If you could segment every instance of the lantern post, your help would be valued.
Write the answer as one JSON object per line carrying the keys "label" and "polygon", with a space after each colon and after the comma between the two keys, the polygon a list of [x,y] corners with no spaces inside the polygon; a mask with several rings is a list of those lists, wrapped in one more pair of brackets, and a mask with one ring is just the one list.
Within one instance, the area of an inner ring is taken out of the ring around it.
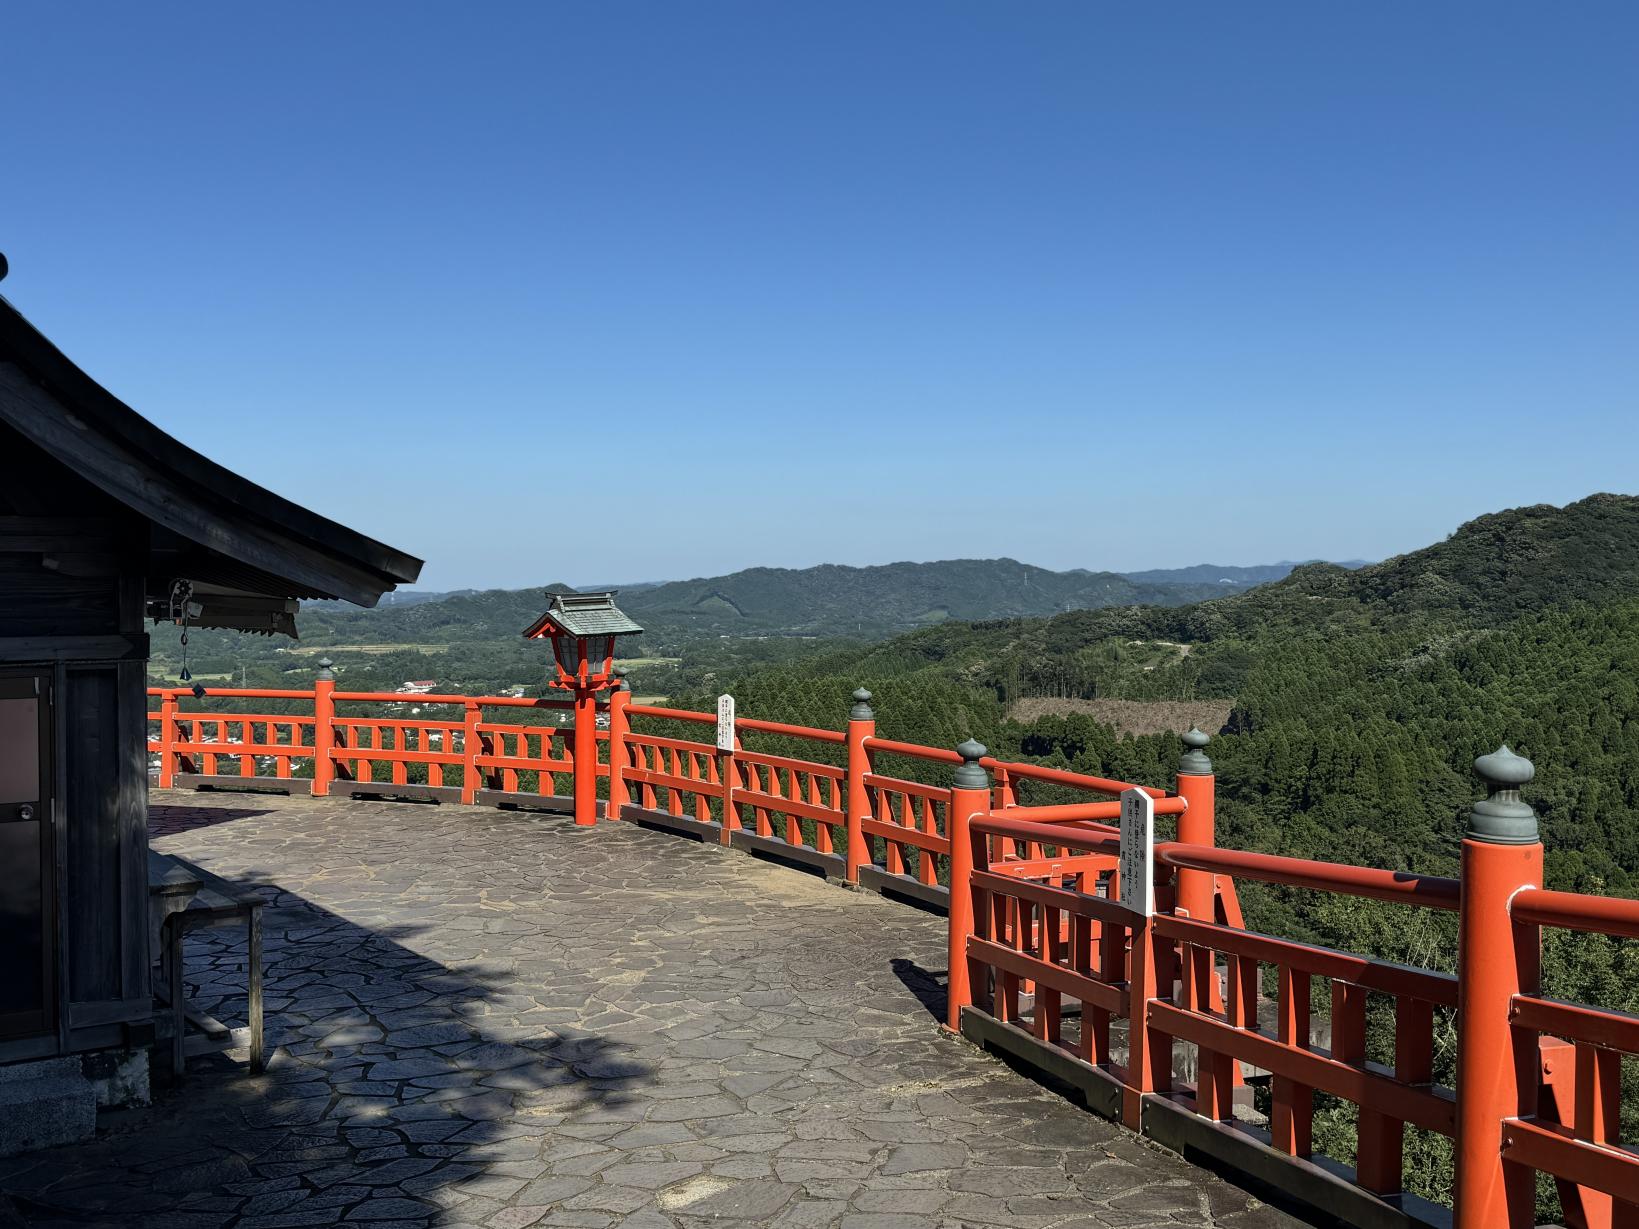
{"label": "lantern post", "polygon": [[551,639],[556,674],[547,681],[550,687],[571,692],[574,699],[574,815],[577,826],[590,826],[596,823],[598,766],[597,749],[597,693],[614,685],[614,649],[618,636],[641,633],[642,629],[614,605],[615,591],[588,593],[551,593],[549,608],[523,634],[529,639]]}

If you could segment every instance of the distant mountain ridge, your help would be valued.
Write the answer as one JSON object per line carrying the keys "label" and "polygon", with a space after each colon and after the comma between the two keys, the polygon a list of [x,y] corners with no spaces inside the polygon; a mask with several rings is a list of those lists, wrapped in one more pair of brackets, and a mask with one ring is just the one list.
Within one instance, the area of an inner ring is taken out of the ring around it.
{"label": "distant mountain ridge", "polygon": [[[1046,616],[1072,611],[1134,605],[1176,606],[1222,595],[1287,574],[1291,564],[1230,568],[1208,565],[1170,570],[1133,576],[1082,569],[1060,572],[1003,558],[896,563],[862,567],[828,564],[800,569],[758,567],[720,576],[629,586],[621,591],[620,604],[649,630],[648,645],[671,644],[686,636],[776,636],[881,638],[944,622]],[[368,612],[329,602],[306,604],[301,619],[302,637],[311,643],[440,642],[458,639],[497,639],[515,635],[541,611],[544,591],[570,589],[560,582],[533,588],[404,593]]]}
{"label": "distant mountain ridge", "polygon": [[1328,563],[1301,564],[1279,581],[1193,603],[1111,606],[1033,618],[976,620],[923,629],[834,659],[826,668],[866,679],[891,663],[894,670],[925,669],[990,685],[1001,697],[1106,695],[1110,673],[1088,665],[1099,652],[1142,659],[1136,670],[1156,686],[1164,684],[1168,665],[1186,659],[1197,674],[1198,695],[1231,695],[1253,657],[1244,646],[1327,640],[1368,630],[1399,631],[1426,629],[1433,643],[1447,630],[1498,628],[1521,616],[1580,603],[1597,605],[1639,599],[1639,497],[1598,493],[1563,507],[1531,505],[1477,517],[1428,547],[1355,569]]}
{"label": "distant mountain ridge", "polygon": [[[1275,564],[1246,566],[1202,564],[1185,567],[1120,573],[1136,583],[1221,585],[1227,590],[1255,586],[1283,579],[1298,567],[1326,561],[1308,560],[1303,562],[1283,561]],[[1367,566],[1369,561],[1363,560],[1336,561],[1335,566],[1352,570]]]}
{"label": "distant mountain ridge", "polygon": [[622,606],[636,617],[694,631],[722,634],[863,635],[875,637],[947,621],[1032,616],[1115,605],[1146,604],[1175,605],[1223,592],[1218,585],[1135,581],[1114,572],[1057,572],[1007,558],[906,562],[860,567],[829,564],[803,569],[751,568],[725,576],[670,582],[621,596]]}

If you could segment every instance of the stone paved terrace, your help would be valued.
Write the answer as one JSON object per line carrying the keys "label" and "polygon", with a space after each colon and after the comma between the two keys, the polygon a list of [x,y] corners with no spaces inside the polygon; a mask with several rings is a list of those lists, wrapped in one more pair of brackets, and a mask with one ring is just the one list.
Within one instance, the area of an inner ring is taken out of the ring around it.
{"label": "stone paved terrace", "polygon": [[[434,1226],[820,1227],[1016,1226],[1025,1229],[1198,1225],[1266,1229],[1298,1223],[1230,1185],[1082,1110],[937,1027],[944,960],[943,921],[871,894],[848,892],[802,873],[625,823],[578,831],[566,819],[457,806],[155,793],[153,843],[235,881],[265,885],[271,1067],[255,1079],[225,1056],[196,1062],[184,1087],[116,1124],[96,1142],[0,1162],[0,1224],[250,1229],[355,1223],[380,1229]],[[242,996],[242,948],[216,932],[190,941],[189,984],[230,1023]]]}

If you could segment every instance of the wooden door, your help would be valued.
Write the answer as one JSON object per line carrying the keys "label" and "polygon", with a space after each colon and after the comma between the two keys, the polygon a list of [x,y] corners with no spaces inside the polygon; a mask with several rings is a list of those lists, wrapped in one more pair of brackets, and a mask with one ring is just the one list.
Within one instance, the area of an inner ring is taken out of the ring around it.
{"label": "wooden door", "polygon": [[33,671],[0,670],[0,1040],[48,1033],[55,1027],[54,936],[54,863],[52,838],[52,759],[51,674]]}

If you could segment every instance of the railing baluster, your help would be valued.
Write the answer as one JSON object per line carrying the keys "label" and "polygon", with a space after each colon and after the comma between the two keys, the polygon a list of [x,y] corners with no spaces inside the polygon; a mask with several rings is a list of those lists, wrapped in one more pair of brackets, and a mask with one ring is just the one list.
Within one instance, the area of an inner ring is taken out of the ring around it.
{"label": "railing baluster", "polygon": [[[1312,1145],[1313,1089],[1288,1077],[1276,1073],[1272,1078],[1271,1134],[1274,1148],[1291,1156],[1305,1158],[1311,1154]],[[1277,1031],[1278,1040],[1287,1047],[1309,1049],[1311,1030],[1310,976],[1283,964],[1279,969],[1278,1003],[1279,1011]]]}

